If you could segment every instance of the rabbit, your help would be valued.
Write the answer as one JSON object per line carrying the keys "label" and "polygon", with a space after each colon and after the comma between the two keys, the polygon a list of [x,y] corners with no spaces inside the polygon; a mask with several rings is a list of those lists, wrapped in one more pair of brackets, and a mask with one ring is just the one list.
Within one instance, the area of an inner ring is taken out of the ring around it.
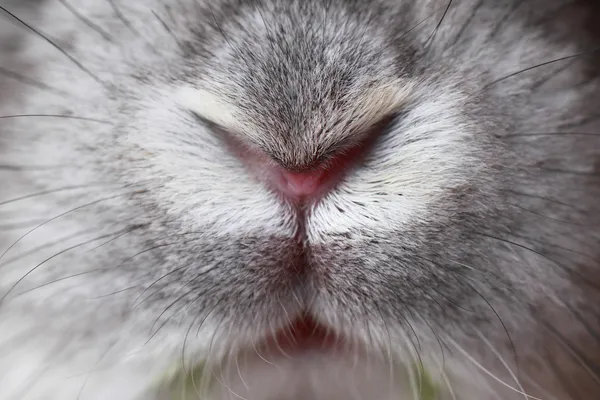
{"label": "rabbit", "polygon": [[600,392],[600,107],[598,6],[591,1],[527,0],[1,0],[0,19],[0,400],[172,400],[176,399],[319,400],[595,400]]}

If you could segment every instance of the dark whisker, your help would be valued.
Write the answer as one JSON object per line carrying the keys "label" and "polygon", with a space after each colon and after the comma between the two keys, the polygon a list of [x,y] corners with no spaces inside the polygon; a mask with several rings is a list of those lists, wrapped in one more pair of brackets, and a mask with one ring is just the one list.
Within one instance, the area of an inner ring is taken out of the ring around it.
{"label": "dark whisker", "polygon": [[152,13],[154,16],[159,22],[165,30],[173,39],[177,45],[181,50],[185,50],[184,46],[183,46],[181,41],[175,34],[165,21],[153,10],[152,9]]}
{"label": "dark whisker", "polygon": [[105,271],[108,269],[100,268],[96,268],[98,269],[94,269],[87,271],[78,273],[56,279],[39,285],[19,293],[13,297],[19,297],[31,292],[58,282],[59,282],[77,277]]}
{"label": "dark whisker", "polygon": [[127,291],[132,290],[138,287],[137,284],[136,286],[126,287],[128,288],[118,290],[107,294],[95,297],[89,298],[87,299],[92,300],[97,300],[105,298],[122,293],[126,292]]}
{"label": "dark whisker", "polygon": [[102,202],[129,195],[136,192],[128,192],[117,195],[107,197],[96,200],[76,207],[68,211],[64,212],[49,219],[33,228],[27,232],[19,238],[4,251],[0,256],[1,261],[7,253],[22,240],[30,234],[40,228],[62,217],[93,205],[98,204]]}
{"label": "dark whisker", "polygon": [[600,366],[595,363],[591,360],[583,353],[577,349],[556,329],[550,324],[545,321],[540,321],[542,325],[546,327],[557,339],[562,346],[570,353],[572,357],[578,361],[590,375],[595,382],[600,385]]}
{"label": "dark whisker", "polygon": [[492,38],[497,35],[500,31],[502,27],[510,18],[515,12],[519,6],[524,3],[521,1],[514,1],[514,3],[510,10],[504,15],[496,25],[492,31],[490,32],[489,37]]}
{"label": "dark whisker", "polygon": [[67,186],[59,188],[48,190],[43,191],[36,193],[31,194],[22,196],[8,200],[0,201],[0,206],[32,198],[44,196],[50,194],[58,193],[60,192],[87,188],[99,186],[105,186],[109,184],[89,184],[87,185],[77,185]]}
{"label": "dark whisker", "polygon": [[16,72],[0,67],[0,74],[30,86],[47,91],[53,92],[67,97],[72,97],[69,93],[46,84],[25,76]]}
{"label": "dark whisker", "polygon": [[78,393],[76,400],[80,400],[85,388],[87,385],[90,377],[93,372],[97,370],[98,367],[104,359],[117,343],[119,339],[114,339],[116,340],[111,341],[108,346],[105,352],[103,352],[102,356],[97,360],[94,366],[86,375],[86,377]]}
{"label": "dark whisker", "polygon": [[[414,328],[408,319],[405,315],[405,313],[401,312],[395,304],[391,303],[390,303],[392,307],[396,312],[398,317],[403,319],[404,321],[408,326],[414,336],[417,343],[417,345],[418,349],[422,349],[422,347],[418,336]],[[409,309],[408,305],[404,305],[408,314],[412,316],[411,310]]]}
{"label": "dark whisker", "polygon": [[30,25],[9,11],[4,7],[0,5],[0,9],[9,16],[18,22],[23,26],[44,40],[51,45],[60,52],[66,57],[75,65],[103,87],[106,88],[109,86],[97,76],[88,69],[80,62],[76,59],[54,42],[47,36],[40,31],[34,28]]}
{"label": "dark whisker", "polygon": [[512,233],[511,236],[521,239],[526,240],[540,244],[549,247],[553,249],[557,249],[574,254],[581,256],[600,263],[600,258],[595,257],[591,255],[553,243],[552,244],[544,241],[526,236],[519,235]]}
{"label": "dark whisker", "polygon": [[523,211],[551,220],[571,225],[585,227],[596,227],[600,225],[598,224],[585,224],[572,221],[564,220],[562,219],[549,216],[543,214],[515,204],[511,203],[506,203]]}
{"label": "dark whisker", "polygon": [[548,61],[516,71],[505,76],[497,79],[491,82],[484,86],[482,90],[485,90],[494,85],[501,82],[509,79],[513,77],[532,70],[548,65],[559,62],[576,58],[593,54],[596,52],[600,51],[600,47],[585,52],[563,57]]}
{"label": "dark whisker", "polygon": [[560,268],[564,271],[568,273],[572,274],[580,279],[584,283],[589,286],[600,291],[600,287],[582,275],[574,269],[570,269],[554,260],[549,257],[541,252],[526,246],[507,239],[505,239],[484,233],[474,232],[474,234],[485,237],[505,243],[509,245],[523,249],[531,252],[547,260]]}
{"label": "dark whisker", "polygon": [[402,33],[397,39],[394,39],[394,42],[398,42],[407,36],[411,32],[417,28],[430,18],[434,16],[437,12],[438,11],[437,9],[434,11],[426,17],[410,28]]}
{"label": "dark whisker", "polygon": [[453,42],[452,46],[456,46],[459,42],[462,36],[466,31],[469,26],[475,17],[475,16],[477,12],[481,7],[484,1],[485,0],[480,0],[477,4],[473,9],[458,33],[457,34]]}
{"label": "dark whisker", "polygon": [[562,66],[561,66],[557,68],[546,76],[545,76],[541,78],[536,82],[530,86],[531,91],[535,91],[536,90],[547,82],[561,73],[571,67],[576,60],[571,60],[571,61]]}
{"label": "dark whisker", "polygon": [[31,227],[32,226],[40,223],[44,221],[45,219],[38,218],[38,219],[17,222],[9,224],[4,224],[0,225],[0,231],[7,231],[14,230]]}
{"label": "dark whisker", "polygon": [[568,174],[588,177],[599,178],[600,178],[599,174],[596,172],[591,172],[577,171],[569,170],[554,168],[539,167],[536,169],[546,172],[553,173]]}
{"label": "dark whisker", "polygon": [[[180,270],[185,268],[189,268],[191,265],[184,265],[186,266],[176,268],[176,269],[164,275],[156,280],[150,285],[145,289],[143,293],[138,296],[134,303],[146,292],[153,286],[163,279]],[[209,268],[206,270],[202,271],[194,276],[188,283],[188,284],[197,280],[203,276],[212,272],[217,268],[213,266],[213,267]],[[159,290],[154,292],[147,297],[139,303],[133,307],[134,309],[138,307],[143,303],[148,300],[153,296],[161,290]]]}
{"label": "dark whisker", "polygon": [[106,41],[112,42],[113,40],[111,36],[102,28],[86,17],[82,14],[66,0],[59,0],[72,14],[90,28],[102,36]]}
{"label": "dark whisker", "polygon": [[[172,307],[188,295],[196,290],[196,288],[192,288],[191,290],[185,293],[169,305],[157,318],[150,329],[150,333],[152,331],[162,316]],[[204,296],[207,296],[211,294],[211,291],[217,286],[211,286],[211,287],[197,294],[194,298],[188,305],[185,309],[187,309],[197,302],[196,301]],[[152,334],[150,338],[146,341],[145,345],[149,343],[168,322],[172,317],[172,316],[164,321]],[[192,278],[181,288],[183,288],[194,282],[196,278]],[[216,304],[211,310],[215,308]],[[207,318],[210,313],[205,318]],[[202,323],[205,321],[203,319]]]}
{"label": "dark whisker", "polygon": [[600,335],[597,331],[597,330],[591,327],[586,318],[583,317],[578,311],[567,304],[563,304],[571,313],[582,325],[588,333],[596,342],[600,343]]}
{"label": "dark whisker", "polygon": [[150,224],[137,224],[139,225],[134,225],[129,229],[106,241],[86,251],[86,253],[94,251],[128,234],[133,232],[134,231],[148,226]]}
{"label": "dark whisker", "polygon": [[583,118],[579,121],[562,124],[557,127],[560,129],[567,129],[578,128],[586,125],[595,121],[600,120],[600,114],[592,114]]}
{"label": "dark whisker", "polygon": [[573,400],[584,400],[580,395],[578,391],[568,377],[565,376],[565,371],[561,370],[555,359],[557,355],[553,353],[547,348],[545,360],[547,364],[561,383],[570,395]]}
{"label": "dark whisker", "polygon": [[93,229],[86,229],[67,236],[58,240],[41,245],[34,248],[16,256],[12,258],[6,259],[4,263],[0,265],[0,270],[4,266],[27,257],[40,251],[46,248],[50,248],[54,246],[70,240],[77,237],[93,231]]}
{"label": "dark whisker", "polygon": [[[123,263],[122,263],[117,266],[110,268],[98,268],[74,274],[56,279],[27,290],[18,294],[17,296],[21,296],[25,294],[30,292],[55,283],[69,279],[90,274],[112,270],[119,268]],[[115,240],[144,226],[140,225],[129,229],[121,233],[117,234],[114,238],[108,241]],[[89,252],[95,250],[101,246],[96,247],[86,251]],[[91,241],[101,240],[99,237]]]}
{"label": "dark whisker", "polygon": [[539,199],[551,203],[560,205],[571,208],[578,211],[582,213],[586,213],[586,211],[574,205],[557,200],[548,197],[526,193],[516,191],[512,190],[502,190],[505,192],[514,194],[518,196],[520,196]]}
{"label": "dark whisker", "polygon": [[[519,358],[514,343],[507,327],[503,320],[499,314],[489,301],[476,289],[470,284],[466,282],[466,285],[470,287],[489,307],[495,315],[498,320],[501,324],[505,333],[506,333],[514,358],[518,372],[520,369],[519,364]],[[468,279],[470,279],[466,276],[459,273],[462,276]]]}
{"label": "dark whisker", "polygon": [[14,290],[16,286],[31,274],[49,261],[61,255],[73,250],[94,242],[114,235],[115,233],[106,234],[72,246],[62,250],[47,258],[38,264],[27,272],[12,285],[9,289],[0,299],[0,305],[4,301],[7,296]]}
{"label": "dark whisker", "polygon": [[[134,304],[133,309],[137,308],[140,305],[136,305],[137,301],[146,293],[153,287],[161,281],[171,275],[183,269],[188,268],[191,266],[188,264],[186,264],[182,266],[174,269],[168,272],[157,279],[153,281],[153,283],[148,286],[134,299],[133,304]],[[149,297],[153,296],[151,294]]]}
{"label": "dark whisker", "polygon": [[135,29],[131,23],[124,15],[114,0],[107,0],[113,10],[114,13],[117,18],[133,33],[138,36],[140,36],[139,32]]}
{"label": "dark whisker", "polygon": [[[166,319],[154,332],[154,329],[161,317],[170,309],[186,297],[195,291],[196,291],[196,288],[192,288],[180,296],[166,307],[159,315],[151,327],[149,332],[153,333],[147,341],[146,344],[152,340],[161,329],[170,319]],[[191,282],[190,280],[184,287]]]}
{"label": "dark whisker", "polygon": [[37,171],[44,171],[61,169],[75,166],[72,164],[44,165],[20,165],[0,164],[0,171],[13,171],[11,172],[28,171],[34,172]]}
{"label": "dark whisker", "polygon": [[447,15],[450,8],[452,4],[453,0],[449,0],[449,1],[441,18],[433,32],[430,35],[426,41],[425,47],[429,47],[432,44],[435,37],[444,20]]}
{"label": "dark whisker", "polygon": [[548,136],[591,136],[600,137],[600,134],[581,132],[551,132],[549,133],[519,133],[503,135],[502,138],[521,137],[527,137]]}
{"label": "dark whisker", "polygon": [[106,120],[102,120],[94,118],[82,117],[68,115],[52,114],[16,114],[12,115],[0,116],[0,119],[5,119],[24,118],[33,117],[56,118],[60,118],[85,121],[101,123],[102,124],[114,124],[110,121]]}

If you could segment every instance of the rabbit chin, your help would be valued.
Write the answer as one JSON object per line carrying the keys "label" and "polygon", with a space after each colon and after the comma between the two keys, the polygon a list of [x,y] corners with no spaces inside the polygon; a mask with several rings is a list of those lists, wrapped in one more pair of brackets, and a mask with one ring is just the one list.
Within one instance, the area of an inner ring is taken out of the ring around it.
{"label": "rabbit chin", "polygon": [[410,384],[411,380],[406,369],[381,357],[365,357],[350,351],[345,352],[335,352],[314,350],[290,355],[281,354],[276,358],[271,358],[263,354],[241,353],[231,359],[226,366],[212,371],[214,378],[206,400],[232,400],[237,399],[260,400],[346,400],[352,399],[387,400],[406,400],[415,398],[413,390],[416,386]]}

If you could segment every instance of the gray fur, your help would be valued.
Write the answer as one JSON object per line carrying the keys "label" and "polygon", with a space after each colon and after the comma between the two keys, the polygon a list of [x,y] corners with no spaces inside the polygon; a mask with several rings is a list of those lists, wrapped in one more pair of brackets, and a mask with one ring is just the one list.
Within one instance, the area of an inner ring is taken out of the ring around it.
{"label": "gray fur", "polygon": [[[118,399],[155,398],[151,379],[173,363],[192,363],[208,357],[230,371],[236,360],[266,333],[286,326],[289,318],[306,311],[344,336],[375,359],[375,374],[388,364],[409,365],[418,359],[439,376],[441,399],[527,399],[520,391],[545,400],[593,400],[600,391],[600,231],[600,94],[594,6],[583,1],[539,0],[526,1],[292,0],[145,1],[45,0],[42,5],[3,0],[0,4],[39,32],[35,34],[3,11],[1,20],[0,101],[0,343],[0,399]],[[268,155],[274,164],[297,170],[308,169],[374,134],[368,153],[333,192],[301,211],[272,192],[234,155],[225,137]],[[320,377],[298,378],[297,370],[328,371],[350,361],[321,355],[291,366],[280,360],[290,385],[277,399],[326,398]],[[181,89],[217,98],[225,127],[215,127],[178,102]],[[355,383],[362,398],[404,398],[377,394],[363,375]],[[245,397],[254,400],[274,398],[248,389]],[[328,398],[350,398],[342,387]],[[585,55],[528,68],[580,53]],[[230,398],[226,390],[214,400]]]}

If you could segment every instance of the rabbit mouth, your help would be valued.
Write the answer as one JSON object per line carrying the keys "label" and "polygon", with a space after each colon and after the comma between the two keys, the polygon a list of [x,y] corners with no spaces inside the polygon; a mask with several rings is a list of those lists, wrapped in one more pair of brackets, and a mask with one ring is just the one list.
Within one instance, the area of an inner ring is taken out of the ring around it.
{"label": "rabbit mouth", "polygon": [[258,351],[262,350],[274,356],[286,356],[291,357],[308,352],[330,352],[343,351],[347,345],[347,341],[342,334],[327,326],[318,322],[311,316],[304,315],[292,321],[284,327],[268,333],[266,337],[258,345]]}

